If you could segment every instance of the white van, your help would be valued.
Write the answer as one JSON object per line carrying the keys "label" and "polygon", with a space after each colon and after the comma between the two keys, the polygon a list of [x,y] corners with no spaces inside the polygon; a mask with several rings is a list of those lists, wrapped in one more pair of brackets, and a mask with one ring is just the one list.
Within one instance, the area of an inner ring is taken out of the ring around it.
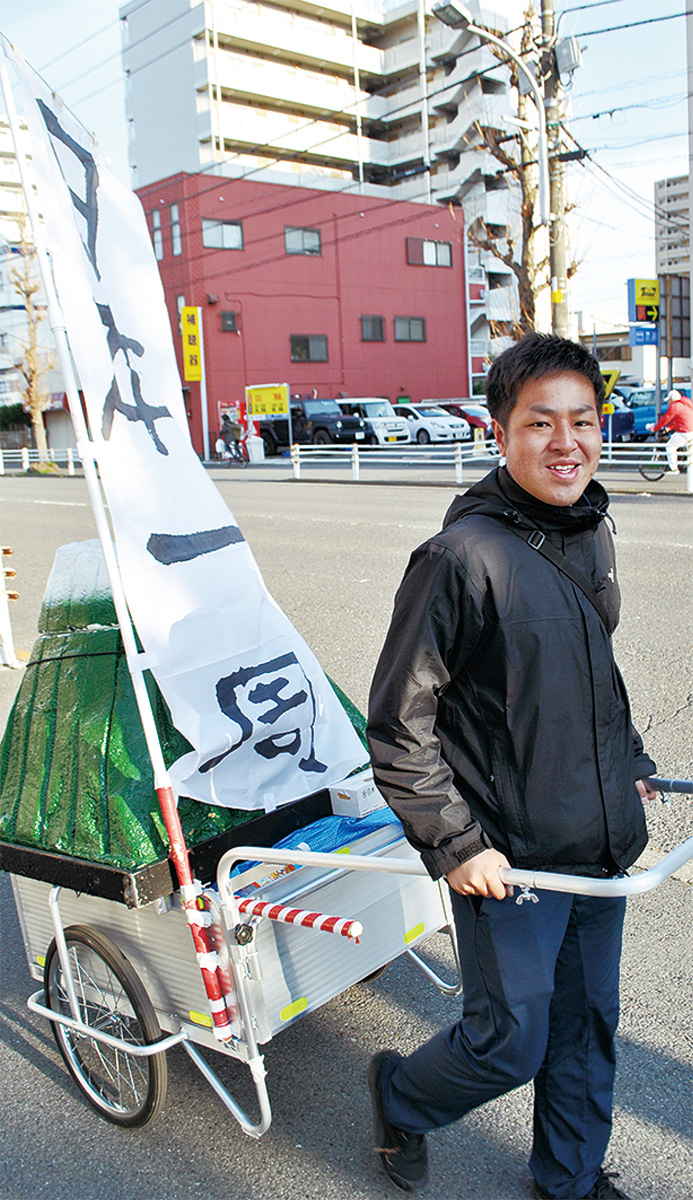
{"label": "white van", "polygon": [[345,415],[361,416],[367,423],[367,439],[372,444],[382,445],[411,442],[411,437],[408,422],[396,414],[389,400],[375,397],[359,397],[339,400],[339,405]]}

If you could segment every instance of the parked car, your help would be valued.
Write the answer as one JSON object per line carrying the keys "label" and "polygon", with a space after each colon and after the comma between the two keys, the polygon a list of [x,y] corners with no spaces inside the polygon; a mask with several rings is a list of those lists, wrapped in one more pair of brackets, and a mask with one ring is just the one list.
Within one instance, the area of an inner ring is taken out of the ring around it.
{"label": "parked car", "polygon": [[[365,443],[369,433],[366,422],[361,417],[345,415],[336,400],[326,399],[291,397],[291,441],[299,443],[311,443],[319,445]],[[269,457],[289,447],[289,423],[286,417],[266,417],[258,420],[259,431],[265,447],[265,455]]]}
{"label": "parked car", "polygon": [[490,413],[486,405],[481,398],[470,398],[468,399],[442,400],[438,402],[438,406],[450,414],[466,420],[470,426],[470,433],[473,438],[476,427],[483,431],[484,440],[493,438]]}
{"label": "parked car", "polygon": [[389,400],[382,398],[359,397],[338,401],[343,414],[364,418],[367,426],[366,441],[372,444],[408,443],[411,439],[409,426],[406,420],[395,412]]}
{"label": "parked car", "polygon": [[[623,390],[623,401],[632,412],[634,418],[633,441],[643,441],[651,436],[646,425],[656,423],[656,390],[653,386],[645,388],[629,388],[627,393]],[[612,399],[621,393],[621,388],[616,388],[612,394]],[[666,406],[664,399],[666,392],[662,394],[662,412]]]}
{"label": "parked car", "polygon": [[633,412],[621,396],[616,392],[612,390],[605,404],[605,408],[614,405],[613,413],[602,412],[601,421],[602,441],[627,442],[634,440],[634,419]]}
{"label": "parked car", "polygon": [[461,418],[454,416],[437,406],[401,404],[395,404],[394,409],[396,414],[405,418],[409,424],[411,439],[421,444],[427,444],[431,442],[454,442],[468,439],[471,435],[469,423]]}

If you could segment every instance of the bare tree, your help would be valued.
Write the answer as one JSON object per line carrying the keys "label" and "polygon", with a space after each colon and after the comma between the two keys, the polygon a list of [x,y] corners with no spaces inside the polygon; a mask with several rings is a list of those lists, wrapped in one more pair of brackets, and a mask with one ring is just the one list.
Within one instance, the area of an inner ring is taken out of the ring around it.
{"label": "bare tree", "polygon": [[48,402],[48,395],[42,382],[43,378],[54,366],[53,360],[40,346],[39,331],[42,315],[36,301],[41,289],[41,282],[35,264],[35,250],[26,237],[26,225],[24,219],[19,219],[19,263],[10,272],[10,280],[25,309],[27,320],[27,339],[21,343],[22,356],[15,364],[23,379],[23,403],[31,418],[36,447],[41,459],[48,459],[48,446],[43,414]]}
{"label": "bare tree", "polygon": [[[536,318],[536,297],[548,284],[549,257],[546,253],[537,258],[536,241],[540,227],[535,224],[537,193],[535,148],[529,142],[530,125],[527,121],[527,97],[520,95],[518,102],[518,119],[522,124],[519,135],[509,135],[477,122],[476,131],[478,138],[477,149],[488,151],[500,165],[501,171],[508,179],[511,187],[519,196],[519,225],[515,234],[509,225],[500,236],[480,216],[472,222],[468,234],[470,245],[490,253],[512,271],[517,282],[519,301],[519,313],[517,321],[513,323],[513,336],[517,338],[526,332],[534,330]],[[537,13],[531,4],[525,13],[520,50],[521,55],[527,54],[534,44],[532,22]],[[490,47],[494,54],[511,68],[511,83],[517,88],[517,69],[500,51]],[[527,132],[522,129],[526,124]]]}

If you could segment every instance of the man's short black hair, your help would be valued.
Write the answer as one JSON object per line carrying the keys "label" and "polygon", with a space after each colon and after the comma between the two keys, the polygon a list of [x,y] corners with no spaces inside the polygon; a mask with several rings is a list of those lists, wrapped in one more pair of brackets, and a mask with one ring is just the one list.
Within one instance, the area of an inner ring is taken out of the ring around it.
{"label": "man's short black hair", "polygon": [[527,380],[570,372],[582,375],[593,386],[597,410],[600,415],[604,399],[604,382],[597,361],[589,351],[578,343],[553,335],[546,335],[533,332],[526,335],[502,353],[492,365],[486,378],[485,393],[490,414],[504,429],[517,400],[519,392]]}

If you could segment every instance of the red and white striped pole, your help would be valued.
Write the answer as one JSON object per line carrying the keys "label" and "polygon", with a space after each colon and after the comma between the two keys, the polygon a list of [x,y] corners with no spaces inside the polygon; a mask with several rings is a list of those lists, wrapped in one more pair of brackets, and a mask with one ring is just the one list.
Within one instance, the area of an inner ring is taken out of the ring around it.
{"label": "red and white striped pole", "polygon": [[340,935],[358,944],[360,938],[363,933],[363,926],[359,921],[316,912],[283,906],[279,904],[247,898],[237,901],[239,913],[266,918],[281,923],[285,923]]}

